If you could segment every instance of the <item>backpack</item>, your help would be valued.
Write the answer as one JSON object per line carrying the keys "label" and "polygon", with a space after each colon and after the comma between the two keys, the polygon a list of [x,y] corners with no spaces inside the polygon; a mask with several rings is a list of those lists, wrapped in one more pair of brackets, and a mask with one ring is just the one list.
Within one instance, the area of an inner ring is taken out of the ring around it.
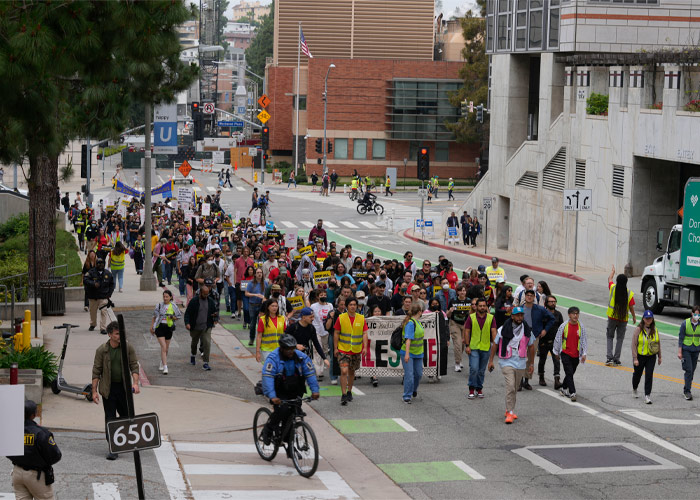
{"label": "backpack", "polygon": [[[399,325],[392,333],[390,339],[390,347],[397,352],[400,351],[404,342],[403,335],[403,325]],[[416,321],[411,319],[410,321]]]}

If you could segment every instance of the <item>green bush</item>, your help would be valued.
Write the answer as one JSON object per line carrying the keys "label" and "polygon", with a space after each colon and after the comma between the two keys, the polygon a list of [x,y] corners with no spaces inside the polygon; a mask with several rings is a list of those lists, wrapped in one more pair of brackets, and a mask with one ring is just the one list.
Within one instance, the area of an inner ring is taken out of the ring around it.
{"label": "green bush", "polygon": [[121,151],[127,147],[126,145],[119,145],[121,146],[102,148],[104,149],[100,149],[98,153],[104,156],[105,158],[121,152]]}
{"label": "green bush", "polygon": [[19,369],[42,369],[43,386],[50,386],[52,381],[56,379],[58,367],[58,357],[42,345],[31,347],[20,352],[10,351],[6,348],[0,351],[0,368],[10,368],[12,363],[17,363]]}
{"label": "green bush", "polygon": [[596,93],[593,92],[587,100],[587,106],[586,110],[587,114],[594,115],[603,115],[607,114],[608,109],[609,97],[608,95]]}
{"label": "green bush", "polygon": [[0,241],[2,241],[17,235],[24,234],[24,235],[28,234],[29,228],[29,217],[27,213],[10,218],[5,224],[0,225]]}

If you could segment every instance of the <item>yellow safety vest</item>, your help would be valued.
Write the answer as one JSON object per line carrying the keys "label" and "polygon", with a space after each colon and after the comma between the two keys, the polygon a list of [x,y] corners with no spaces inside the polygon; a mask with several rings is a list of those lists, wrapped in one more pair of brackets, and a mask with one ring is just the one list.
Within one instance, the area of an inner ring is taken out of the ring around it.
{"label": "yellow safety vest", "polygon": [[360,314],[356,314],[352,323],[347,312],[339,316],[340,327],[338,346],[338,350],[345,353],[357,354],[361,353],[365,321],[364,316]]}
{"label": "yellow safety vest", "polygon": [[628,295],[627,306],[625,309],[625,314],[623,318],[617,318],[614,313],[615,309],[615,293],[616,285],[612,285],[610,289],[609,299],[609,303],[607,311],[607,316],[615,320],[627,322],[629,314],[629,304],[631,301],[634,294],[631,290],[628,289]]}
{"label": "yellow safety vest", "polygon": [[505,273],[504,269],[499,267],[495,269],[491,266],[488,266],[485,271],[489,280],[491,283],[491,285],[495,285],[498,278],[502,278],[505,282]]}
{"label": "yellow safety vest", "polygon": [[172,303],[171,303],[167,305],[166,314],[166,323],[168,327],[172,327],[174,323],[175,322],[171,319],[170,315],[174,315],[174,311]]}
{"label": "yellow safety vest", "polygon": [[643,355],[649,355],[656,354],[650,352],[650,342],[659,342],[658,329],[656,328],[652,335],[646,335],[644,328],[642,328],[639,335],[638,340],[638,345],[637,350],[638,354]]}
{"label": "yellow safety vest", "polygon": [[279,345],[279,339],[285,330],[285,322],[284,317],[277,315],[277,326],[271,320],[266,325],[266,316],[262,315],[260,318],[264,328],[261,339],[261,351],[274,351]]}
{"label": "yellow safety vest", "polygon": [[125,258],[126,252],[121,253],[121,255],[116,255],[113,250],[110,254],[110,266],[113,271],[116,271],[124,269],[125,263]]}
{"label": "yellow safety vest", "polygon": [[494,316],[488,313],[487,314],[483,327],[480,328],[476,313],[470,315],[471,323],[471,335],[469,348],[477,350],[487,351],[491,348],[491,328]]}
{"label": "yellow safety vest", "polygon": [[387,178],[385,184],[386,187],[390,187],[391,183],[390,178]]}
{"label": "yellow safety vest", "polygon": [[684,338],[683,345],[688,346],[700,346],[700,327],[696,330],[692,329],[692,324],[690,318],[687,318],[685,324],[685,334]]}
{"label": "yellow safety vest", "polygon": [[358,183],[357,179],[352,179],[351,184],[351,189],[357,189],[358,185]]}
{"label": "yellow safety vest", "polygon": [[[563,333],[562,351],[566,351],[567,342],[569,327],[570,322],[567,322],[564,328]],[[578,324],[579,330],[579,336],[577,349],[580,355],[581,347],[582,328],[580,323]]]}

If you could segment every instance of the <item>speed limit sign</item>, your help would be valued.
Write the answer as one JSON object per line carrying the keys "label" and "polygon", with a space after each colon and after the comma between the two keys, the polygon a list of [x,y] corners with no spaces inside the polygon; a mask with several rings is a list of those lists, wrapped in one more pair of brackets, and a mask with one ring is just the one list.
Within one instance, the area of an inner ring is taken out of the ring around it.
{"label": "speed limit sign", "polygon": [[137,415],[132,418],[118,419],[107,422],[107,434],[110,452],[115,454],[143,450],[161,447],[161,437],[159,427],[159,421],[156,413],[149,413],[147,414]]}

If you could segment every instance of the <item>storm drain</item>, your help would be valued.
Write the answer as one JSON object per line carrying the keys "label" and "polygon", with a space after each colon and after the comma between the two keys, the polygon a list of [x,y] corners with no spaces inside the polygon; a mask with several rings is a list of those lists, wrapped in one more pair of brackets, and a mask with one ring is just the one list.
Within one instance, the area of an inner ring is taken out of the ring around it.
{"label": "storm drain", "polygon": [[682,469],[683,467],[637,446],[626,443],[592,443],[587,444],[532,446],[513,450],[513,452],[529,460],[534,464],[554,474],[568,474],[644,470]]}

